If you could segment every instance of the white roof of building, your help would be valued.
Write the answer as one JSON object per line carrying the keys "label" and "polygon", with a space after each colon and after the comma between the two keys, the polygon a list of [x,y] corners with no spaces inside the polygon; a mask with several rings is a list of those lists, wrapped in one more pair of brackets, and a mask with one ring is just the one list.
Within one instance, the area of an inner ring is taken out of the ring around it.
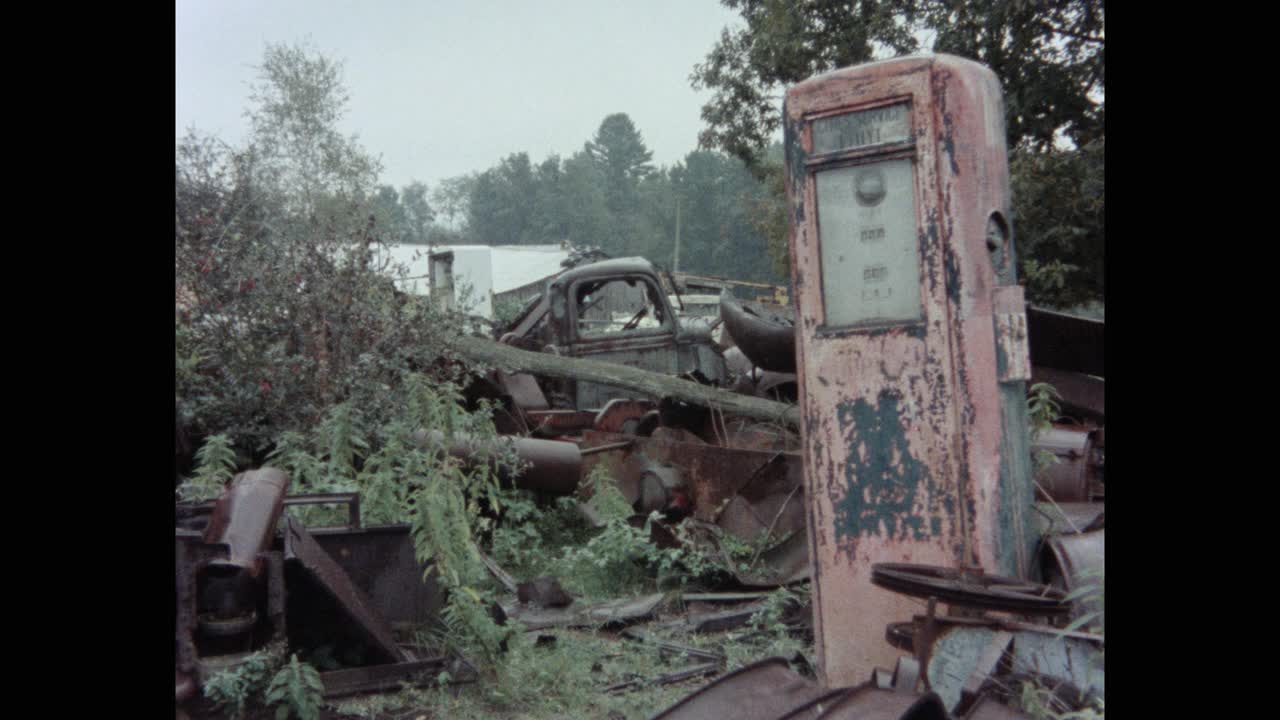
{"label": "white roof of building", "polygon": [[492,246],[493,292],[500,293],[515,289],[558,273],[564,269],[560,263],[570,255],[570,251],[558,245],[530,245],[526,246]]}
{"label": "white roof of building", "polygon": [[501,293],[553,275],[562,270],[561,262],[569,256],[569,251],[559,245],[447,245],[429,247],[422,245],[390,245],[385,246],[393,263],[408,266],[408,277],[426,277],[429,271],[428,260],[429,253],[440,253],[448,251],[471,254],[475,252],[488,252],[491,258],[494,293]]}

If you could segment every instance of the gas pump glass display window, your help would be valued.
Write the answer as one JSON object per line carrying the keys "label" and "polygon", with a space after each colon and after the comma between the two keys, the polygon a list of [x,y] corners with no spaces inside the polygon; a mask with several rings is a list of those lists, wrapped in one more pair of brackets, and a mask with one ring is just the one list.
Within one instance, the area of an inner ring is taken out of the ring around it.
{"label": "gas pump glass display window", "polygon": [[825,326],[832,327],[914,322],[923,319],[919,287],[919,258],[915,218],[913,159],[898,158],[818,171],[815,178]]}

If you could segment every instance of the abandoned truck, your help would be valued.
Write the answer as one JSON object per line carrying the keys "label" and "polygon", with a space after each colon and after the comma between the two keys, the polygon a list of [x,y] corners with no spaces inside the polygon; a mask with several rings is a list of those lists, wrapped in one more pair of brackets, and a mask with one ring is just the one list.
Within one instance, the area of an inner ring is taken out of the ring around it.
{"label": "abandoned truck", "polygon": [[[690,377],[705,383],[723,385],[729,380],[725,359],[707,326],[681,323],[651,263],[640,256],[607,260],[573,267],[548,280],[544,293],[530,300],[513,321],[498,333],[500,341],[523,349],[608,362],[664,374]],[[631,391],[596,383],[565,379],[552,393],[556,404],[576,409],[601,408],[611,399],[633,396]]]}

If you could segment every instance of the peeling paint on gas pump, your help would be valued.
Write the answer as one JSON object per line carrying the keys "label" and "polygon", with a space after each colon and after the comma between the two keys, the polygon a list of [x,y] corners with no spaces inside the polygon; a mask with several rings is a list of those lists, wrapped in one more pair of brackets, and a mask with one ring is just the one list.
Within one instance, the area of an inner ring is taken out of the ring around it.
{"label": "peeling paint on gas pump", "polygon": [[848,451],[842,463],[846,491],[841,498],[833,498],[835,513],[833,526],[839,545],[842,538],[866,535],[922,540],[927,537],[926,521],[918,500],[918,490],[922,484],[932,484],[929,468],[911,454],[905,431],[897,394],[882,391],[875,406],[865,399],[847,400],[836,405],[837,417]]}

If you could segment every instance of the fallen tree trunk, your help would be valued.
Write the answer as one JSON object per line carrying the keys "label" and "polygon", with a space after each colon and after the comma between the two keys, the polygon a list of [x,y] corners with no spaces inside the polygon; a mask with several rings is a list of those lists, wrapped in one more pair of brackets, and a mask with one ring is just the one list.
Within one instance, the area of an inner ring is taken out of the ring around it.
{"label": "fallen tree trunk", "polygon": [[625,388],[653,398],[669,397],[732,414],[786,425],[799,430],[799,409],[792,405],[749,396],[679,378],[612,363],[528,351],[482,338],[459,337],[452,340],[452,349],[460,357],[512,372],[520,372],[596,383]]}

